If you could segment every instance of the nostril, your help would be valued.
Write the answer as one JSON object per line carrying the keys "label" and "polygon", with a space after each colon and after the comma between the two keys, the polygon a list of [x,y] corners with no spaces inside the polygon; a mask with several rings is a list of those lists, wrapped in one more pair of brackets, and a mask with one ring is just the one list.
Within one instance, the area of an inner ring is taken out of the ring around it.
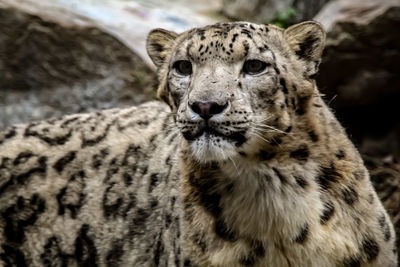
{"label": "nostril", "polygon": [[215,102],[202,102],[198,101],[191,104],[189,105],[192,110],[196,113],[200,115],[203,119],[208,119],[215,115],[222,113],[227,107],[228,103],[223,104],[225,105],[221,105]]}
{"label": "nostril", "polygon": [[221,113],[227,108],[228,104],[228,103],[223,104],[225,105],[221,105],[215,102],[211,102],[210,104],[210,106],[211,104],[209,113],[213,115],[215,115]]}
{"label": "nostril", "polygon": [[190,105],[190,108],[196,113],[200,115],[201,113],[200,102],[194,102],[194,103]]}

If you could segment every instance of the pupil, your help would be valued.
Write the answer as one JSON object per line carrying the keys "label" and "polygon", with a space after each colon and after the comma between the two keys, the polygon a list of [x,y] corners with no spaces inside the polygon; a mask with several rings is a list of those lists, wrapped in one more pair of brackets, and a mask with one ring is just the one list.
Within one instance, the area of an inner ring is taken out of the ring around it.
{"label": "pupil", "polygon": [[181,64],[180,68],[182,73],[187,74],[189,74],[191,71],[191,67],[190,63],[189,63],[186,61],[182,61]]}
{"label": "pupil", "polygon": [[259,69],[259,63],[257,62],[252,62],[250,66],[250,68],[254,71]]}

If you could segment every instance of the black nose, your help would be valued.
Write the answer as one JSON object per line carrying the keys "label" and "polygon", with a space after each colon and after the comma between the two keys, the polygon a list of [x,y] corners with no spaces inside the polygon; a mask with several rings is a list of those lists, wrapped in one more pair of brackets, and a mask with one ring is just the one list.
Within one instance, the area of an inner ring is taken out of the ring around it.
{"label": "black nose", "polygon": [[223,105],[221,105],[215,102],[203,102],[197,101],[190,105],[190,108],[196,113],[200,115],[203,119],[207,120],[213,116],[221,113],[225,110],[228,105],[228,102]]}

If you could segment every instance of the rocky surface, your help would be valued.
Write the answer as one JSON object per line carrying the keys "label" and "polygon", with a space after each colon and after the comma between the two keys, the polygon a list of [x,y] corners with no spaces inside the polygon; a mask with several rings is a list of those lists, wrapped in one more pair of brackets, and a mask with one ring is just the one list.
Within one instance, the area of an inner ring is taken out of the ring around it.
{"label": "rocky surface", "polygon": [[[223,4],[222,13],[228,17],[235,20],[247,20],[260,23],[269,23],[278,20],[286,20],[284,21],[278,21],[285,25],[312,19],[329,0],[223,0]],[[290,13],[291,9],[295,12]]]}
{"label": "rocky surface", "polygon": [[400,157],[400,117],[394,114],[400,114],[398,102],[400,98],[400,66],[395,62],[400,62],[400,34],[398,34],[400,27],[400,1],[359,1],[342,0],[331,2],[314,18],[321,22],[328,32],[325,51],[317,80],[319,87],[348,129],[353,138],[359,145],[362,152],[370,155],[374,155],[383,157],[394,153],[396,157]]}
{"label": "rocky surface", "polygon": [[89,111],[105,108],[131,106],[151,99],[156,79],[155,74],[139,57],[116,38],[98,27],[82,27],[73,23],[75,18],[71,16],[71,23],[67,26],[35,16],[10,8],[0,8],[0,74],[0,129],[12,124],[60,116],[66,114]]}

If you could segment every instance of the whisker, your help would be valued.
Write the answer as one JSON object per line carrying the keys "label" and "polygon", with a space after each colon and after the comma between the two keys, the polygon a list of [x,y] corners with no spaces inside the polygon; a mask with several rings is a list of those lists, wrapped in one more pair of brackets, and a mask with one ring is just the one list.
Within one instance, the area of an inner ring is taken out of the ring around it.
{"label": "whisker", "polygon": [[253,129],[257,130],[264,133],[270,133],[275,132],[277,131],[269,129],[261,128],[260,128],[256,126],[257,127],[253,127]]}
{"label": "whisker", "polygon": [[272,137],[273,142],[276,142],[274,143],[278,145],[278,147],[280,147],[280,143],[278,142]]}
{"label": "whisker", "polygon": [[259,134],[257,132],[253,132],[254,135],[259,138],[268,143],[270,143],[270,141],[269,141],[264,138]]}
{"label": "whisker", "polygon": [[262,127],[264,127],[275,131],[283,134],[289,134],[272,126],[264,124],[252,122],[255,126]]}
{"label": "whisker", "polygon": [[180,129],[175,129],[169,133],[169,136],[176,135],[174,134],[180,133]]}
{"label": "whisker", "polygon": [[180,130],[180,128],[175,126],[168,126],[164,129],[167,131],[178,130]]}
{"label": "whisker", "polygon": [[233,159],[229,156],[227,157],[230,161],[231,159],[231,161],[233,164],[235,168],[238,175],[239,176],[240,176],[239,171],[236,164]]}
{"label": "whisker", "polygon": [[226,155],[223,150],[220,150],[224,157],[224,158],[228,158],[233,164],[235,168],[238,175],[239,176],[240,176],[239,171],[236,164],[233,159],[229,156]]}
{"label": "whisker", "polygon": [[272,115],[268,116],[259,121],[260,123],[265,122],[265,121],[270,119],[272,116],[270,116]]}

